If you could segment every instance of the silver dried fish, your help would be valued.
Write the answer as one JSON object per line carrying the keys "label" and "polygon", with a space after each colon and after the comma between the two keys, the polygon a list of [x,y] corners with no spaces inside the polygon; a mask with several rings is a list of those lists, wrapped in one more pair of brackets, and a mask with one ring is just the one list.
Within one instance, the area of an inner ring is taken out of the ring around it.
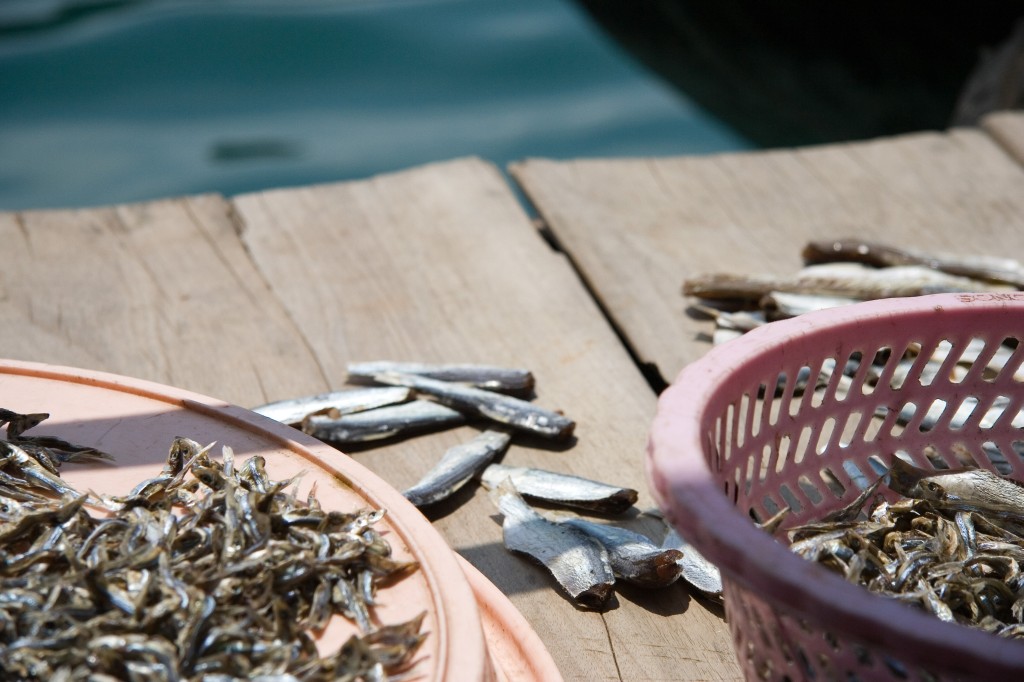
{"label": "silver dried fish", "polygon": [[547,520],[527,505],[520,495],[509,485],[503,484],[491,492],[491,498],[503,515],[503,536],[505,545],[509,550],[526,554],[546,567],[562,587],[576,603],[589,608],[601,609],[612,596],[615,578],[605,548],[590,536],[574,528]]}
{"label": "silver dried fish", "polygon": [[1010,517],[1024,522],[1024,487],[1011,480],[1002,477],[983,469],[972,468],[938,471],[929,471],[915,467],[894,456],[889,472],[889,487],[906,496],[931,501],[950,509],[969,511],[979,511],[1002,517]]}
{"label": "silver dried fish", "polygon": [[881,267],[919,265],[962,277],[1009,284],[1018,287],[1024,287],[1024,265],[1013,259],[1001,257],[958,254],[932,253],[853,238],[845,238],[828,241],[811,241],[804,247],[803,258],[810,263],[850,261]]}
{"label": "silver dried fish", "polygon": [[310,415],[303,420],[301,427],[302,431],[318,439],[335,443],[358,443],[384,439],[412,432],[445,428],[465,423],[465,416],[460,412],[439,403],[427,400],[414,400],[406,403],[353,413],[336,418],[325,415]]}
{"label": "silver dried fish", "polygon": [[516,490],[525,497],[559,505],[610,514],[621,514],[638,500],[638,491],[576,476],[541,469],[497,464],[490,464],[481,474],[481,482],[490,489],[496,489],[507,478]]}
{"label": "silver dried fish", "polygon": [[418,375],[443,381],[468,384],[479,388],[496,391],[524,393],[529,392],[534,386],[535,380],[530,370],[479,364],[441,364],[383,361],[348,363],[347,370],[349,381],[375,381],[378,374],[389,372]]}
{"label": "silver dried fish", "polygon": [[367,388],[341,390],[303,397],[276,401],[252,408],[253,411],[285,424],[292,425],[300,424],[304,418],[314,413],[329,411],[335,417],[407,401],[410,397],[410,390],[400,387],[371,387]]}
{"label": "silver dried fish", "polygon": [[717,567],[705,558],[689,543],[680,536],[677,531],[670,527],[662,543],[662,547],[680,550],[683,555],[679,562],[684,580],[709,596],[720,597],[723,589],[720,571]]}
{"label": "silver dried fish", "polygon": [[428,505],[446,498],[460,488],[474,476],[485,466],[505,451],[510,443],[511,437],[505,433],[494,431],[485,431],[469,442],[457,445],[449,449],[438,463],[428,471],[422,479],[402,494],[417,507]]}
{"label": "silver dried fish", "polygon": [[567,439],[575,429],[575,422],[559,413],[544,409],[524,400],[490,391],[416,375],[385,372],[374,376],[374,380],[385,384],[409,387],[420,393],[427,394],[451,407],[469,414],[477,415],[530,433],[556,439]]}
{"label": "silver dried fish", "polygon": [[650,588],[663,587],[675,582],[681,576],[683,568],[679,562],[683,559],[683,552],[674,548],[660,548],[644,535],[624,528],[594,522],[579,518],[571,518],[560,522],[578,529],[599,541],[607,550],[610,564],[616,577],[641,586]]}
{"label": "silver dried fish", "polygon": [[1005,291],[1006,287],[950,275],[920,266],[906,266],[878,269],[865,267],[850,263],[837,263],[822,265],[808,266],[792,276],[740,275],[725,273],[698,275],[685,279],[683,287],[683,294],[712,299],[739,299],[757,302],[771,292],[796,293],[821,296],[834,296],[864,300],[883,298],[914,296],[933,293]]}

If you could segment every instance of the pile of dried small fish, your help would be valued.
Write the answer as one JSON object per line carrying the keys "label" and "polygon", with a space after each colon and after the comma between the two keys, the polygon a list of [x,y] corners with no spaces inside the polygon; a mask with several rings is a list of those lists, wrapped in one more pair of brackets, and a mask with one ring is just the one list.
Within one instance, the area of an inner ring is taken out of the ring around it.
{"label": "pile of dried small fish", "polygon": [[[255,456],[236,467],[231,449],[224,447],[222,463],[189,438],[174,439],[162,472],[119,497],[79,493],[52,472],[33,451],[22,448],[25,416],[4,410],[9,439],[0,443],[0,482],[3,486],[0,526],[0,679],[37,680],[235,680],[256,678],[278,682],[375,679],[408,669],[425,635],[420,632],[422,616],[398,625],[376,623],[371,611],[377,588],[410,572],[416,565],[391,559],[389,545],[374,528],[383,511],[330,512],[320,507],[312,491],[302,500],[289,490],[293,481],[273,481],[267,474],[263,457]],[[336,614],[354,621],[360,630],[330,655],[319,656],[313,637]]]}
{"label": "pile of dried small fish", "polygon": [[1014,260],[1000,257],[932,254],[856,239],[840,239],[806,244],[801,254],[807,266],[790,277],[712,273],[697,275],[684,280],[682,293],[712,302],[731,302],[729,309],[704,303],[692,307],[716,319],[714,343],[718,344],[770,321],[865,300],[951,292],[1005,292],[1024,288],[1024,265]]}
{"label": "pile of dried small fish", "polygon": [[339,445],[383,439],[422,430],[442,428],[481,419],[490,426],[470,441],[453,447],[404,495],[417,506],[427,506],[448,498],[473,479],[479,480],[502,512],[505,543],[510,550],[525,554],[547,567],[568,595],[577,603],[590,608],[602,608],[609,602],[616,579],[650,587],[666,586],[683,577],[714,598],[722,592],[716,569],[671,532],[661,546],[626,528],[576,517],[552,519],[531,507],[525,500],[591,513],[617,515],[625,513],[639,498],[636,490],[550,470],[497,464],[517,433],[564,441],[571,436],[576,423],[557,412],[540,408],[524,399],[536,383],[528,370],[479,365],[440,365],[381,361],[350,364],[347,368],[350,382],[384,384],[263,405],[254,411],[297,427],[318,438]]}
{"label": "pile of dried small fish", "polygon": [[787,529],[792,549],[805,558],[817,562],[874,592],[917,606],[943,620],[975,627],[1009,638],[1024,638],[1024,497],[1024,486],[983,469],[969,468],[928,472],[894,457],[887,484],[904,498],[892,503],[882,500],[866,513],[862,510],[882,479],[864,491],[854,503],[821,521]]}

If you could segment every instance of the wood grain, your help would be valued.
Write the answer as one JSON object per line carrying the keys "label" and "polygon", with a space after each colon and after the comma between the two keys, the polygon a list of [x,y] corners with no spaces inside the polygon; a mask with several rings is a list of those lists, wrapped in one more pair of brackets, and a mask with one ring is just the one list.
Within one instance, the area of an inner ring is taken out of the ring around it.
{"label": "wood grain", "polygon": [[0,239],[5,245],[5,266],[0,274],[0,339],[5,357],[107,371],[165,383],[237,403],[260,402],[267,397],[325,385],[314,358],[245,253],[232,222],[229,204],[218,196],[209,195],[112,207],[0,214]]}
{"label": "wood grain", "polygon": [[[345,362],[380,359],[482,363],[526,367],[536,374],[536,403],[563,411],[577,422],[575,442],[568,447],[517,437],[505,458],[505,463],[538,466],[611,481],[643,490],[639,508],[652,506],[641,469],[648,422],[653,414],[654,396],[563,255],[544,243],[495,167],[476,159],[463,159],[361,181],[237,196],[235,202],[246,248],[314,352],[332,387],[345,383]],[[739,675],[723,620],[679,586],[655,594],[629,590],[618,597],[618,607],[604,615],[578,610],[557,592],[545,571],[502,548],[500,518],[483,491],[472,487],[428,512],[451,545],[509,595],[546,644],[567,680],[737,679]],[[438,459],[447,447],[468,439],[476,430],[468,426],[351,453],[400,490],[410,485]],[[630,525],[652,531],[659,526],[648,518],[633,518]]]}
{"label": "wood grain", "polygon": [[789,274],[802,265],[800,253],[807,240],[857,236],[933,250],[1024,256],[1024,172],[992,139],[979,130],[964,129],[943,133],[922,133],[858,143],[715,156],[625,160],[527,161],[510,169],[641,361],[653,364],[667,382],[710,347],[705,335],[714,327],[708,320],[688,314],[689,301],[680,294],[684,277],[703,272]]}

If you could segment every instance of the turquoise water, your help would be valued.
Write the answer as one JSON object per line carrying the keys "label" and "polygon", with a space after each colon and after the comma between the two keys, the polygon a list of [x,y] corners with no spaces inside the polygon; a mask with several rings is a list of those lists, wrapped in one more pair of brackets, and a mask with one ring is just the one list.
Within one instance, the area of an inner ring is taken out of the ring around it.
{"label": "turquoise water", "polygon": [[0,209],[84,206],[213,191],[229,195],[264,188],[351,179],[466,155],[478,155],[500,165],[534,155],[555,158],[692,154],[747,149],[752,145],[635,62],[602,33],[578,7],[568,0],[292,1],[160,1],[95,4],[55,17],[15,17],[17,9],[49,7],[0,0]]}

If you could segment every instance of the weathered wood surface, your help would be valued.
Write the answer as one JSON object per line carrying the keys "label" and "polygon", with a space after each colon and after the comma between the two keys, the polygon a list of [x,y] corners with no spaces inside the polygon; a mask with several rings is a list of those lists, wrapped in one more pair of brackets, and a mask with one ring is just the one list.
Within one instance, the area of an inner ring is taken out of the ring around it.
{"label": "weathered wood surface", "polygon": [[1024,164],[1024,113],[1017,111],[1005,111],[992,114],[983,119],[981,123],[983,129],[997,141],[1005,150],[1009,154],[1020,162]]}
{"label": "weathered wood surface", "polygon": [[218,196],[200,196],[134,205],[65,211],[34,211],[0,214],[0,237],[6,262],[0,274],[0,343],[4,357],[120,373],[181,387],[240,404],[302,390],[311,377],[321,376],[315,359],[246,254],[233,225],[229,203]]}
{"label": "weathered wood surface", "polygon": [[[655,397],[565,258],[542,240],[495,167],[469,158],[356,182],[245,195],[230,202],[209,195],[110,208],[0,214],[7,266],[0,274],[0,335],[7,357],[99,369],[167,383],[246,405],[343,386],[347,361],[381,359],[493,363],[529,367],[537,377],[536,403],[563,411],[579,423],[570,448],[519,438],[505,457],[506,463],[534,465],[612,481],[642,490],[639,509],[652,506],[642,473],[643,447]],[[615,609],[603,614],[577,610],[557,592],[543,570],[503,549],[497,513],[481,490],[469,489],[429,513],[448,542],[507,594],[541,636],[567,680],[737,679],[739,675],[727,629],[719,613],[678,586],[655,593],[624,589]],[[476,433],[469,426],[351,453],[399,489],[414,482],[448,447]],[[631,518],[634,527],[654,531],[659,525],[647,517]]]}
{"label": "weathered wood surface", "polygon": [[[535,372],[537,404],[563,411],[577,422],[575,444],[566,449],[535,441],[515,442],[503,461],[507,463],[538,466],[617,482],[644,491],[639,508],[651,507],[641,469],[647,424],[653,414],[654,396],[564,258],[541,239],[494,167],[468,159],[354,183],[261,193],[235,198],[246,247],[310,346],[332,388],[344,382],[344,362],[383,359],[486,363],[526,367]],[[450,543],[506,593],[543,638],[566,679],[712,679],[738,676],[725,624],[679,587],[657,595],[631,591],[619,597],[619,607],[604,614],[582,612],[554,593],[548,576],[525,560],[504,551],[494,506],[479,489],[429,513]],[[354,455],[401,490],[411,484],[449,447],[473,435],[471,428],[463,428],[360,452]],[[306,391],[324,388],[313,380]]]}
{"label": "weathered wood surface", "polygon": [[665,381],[671,381],[684,366],[707,352],[712,322],[687,312],[690,301],[681,294],[683,278],[705,272],[788,274],[802,266],[801,251],[807,240],[857,236],[932,250],[1024,257],[1024,171],[990,136],[978,129],[959,129],[944,133],[923,133],[859,143],[715,156],[625,160],[525,161],[511,171],[642,363],[653,364]]}

